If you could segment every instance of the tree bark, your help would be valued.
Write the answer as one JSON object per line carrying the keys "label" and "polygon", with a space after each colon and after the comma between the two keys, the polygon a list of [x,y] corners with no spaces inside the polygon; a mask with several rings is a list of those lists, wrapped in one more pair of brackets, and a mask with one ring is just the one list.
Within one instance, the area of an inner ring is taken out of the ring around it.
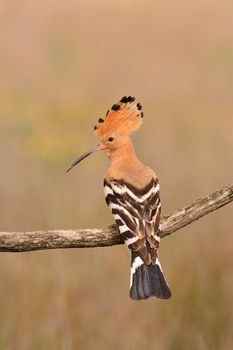
{"label": "tree bark", "polygon": [[[115,224],[108,227],[100,229],[76,229],[43,231],[23,232],[0,232],[0,252],[22,252],[49,249],[74,248],[101,247],[122,244],[123,242]],[[233,201],[233,183],[220,189],[206,197],[199,199],[187,206],[168,215],[163,217],[161,221],[161,237],[167,236],[189,224]]]}

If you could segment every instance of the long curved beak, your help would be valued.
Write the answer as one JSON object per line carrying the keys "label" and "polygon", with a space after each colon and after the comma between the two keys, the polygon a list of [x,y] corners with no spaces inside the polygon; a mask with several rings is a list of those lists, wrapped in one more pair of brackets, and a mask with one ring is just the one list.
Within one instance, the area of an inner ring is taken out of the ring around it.
{"label": "long curved beak", "polygon": [[71,166],[68,168],[66,172],[68,173],[70,170],[83,160],[92,154],[96,152],[104,149],[104,146],[100,144],[98,145],[97,146],[90,149],[86,152],[73,162]]}

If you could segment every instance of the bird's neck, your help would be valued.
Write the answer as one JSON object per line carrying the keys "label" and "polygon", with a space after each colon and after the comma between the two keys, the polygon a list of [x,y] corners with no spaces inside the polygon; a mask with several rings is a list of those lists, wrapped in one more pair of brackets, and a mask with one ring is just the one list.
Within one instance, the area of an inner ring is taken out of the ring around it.
{"label": "bird's neck", "polygon": [[110,161],[109,167],[114,167],[124,163],[129,163],[129,162],[133,164],[140,163],[136,156],[131,140],[128,140],[127,143],[126,143],[119,147],[109,153],[109,163]]}
{"label": "bird's neck", "polygon": [[112,179],[119,180],[123,180],[133,185],[138,188],[142,188],[150,182],[152,177],[155,177],[155,173],[149,168],[142,164],[137,158],[131,141],[130,141],[108,154],[110,162],[105,178],[107,181],[111,181]]}

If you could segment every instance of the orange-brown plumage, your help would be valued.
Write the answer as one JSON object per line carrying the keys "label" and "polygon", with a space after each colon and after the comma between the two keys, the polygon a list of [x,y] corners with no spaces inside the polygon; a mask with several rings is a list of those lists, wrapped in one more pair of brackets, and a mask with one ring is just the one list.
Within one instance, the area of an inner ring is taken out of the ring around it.
{"label": "orange-brown plumage", "polygon": [[[141,104],[136,102],[134,97],[128,96],[130,97],[123,97],[118,103],[113,105],[111,109],[107,113],[105,119],[100,118],[98,124],[95,128],[95,133],[107,154],[108,154],[110,162],[105,178],[110,181],[112,178],[119,179],[123,178],[140,188],[144,187],[155,174],[152,170],[141,163],[137,158],[129,135],[140,127],[142,123],[143,113]],[[109,141],[112,137],[113,140]]]}
{"label": "orange-brown plumage", "polygon": [[95,129],[95,133],[97,137],[101,140],[105,139],[109,135],[113,133],[119,136],[124,136],[129,135],[133,132],[139,128],[142,123],[143,112],[141,111],[141,107],[140,103],[136,103],[134,97],[128,96],[130,97],[123,97],[118,103],[113,105],[111,109],[107,113],[105,119],[100,118],[98,124]]}

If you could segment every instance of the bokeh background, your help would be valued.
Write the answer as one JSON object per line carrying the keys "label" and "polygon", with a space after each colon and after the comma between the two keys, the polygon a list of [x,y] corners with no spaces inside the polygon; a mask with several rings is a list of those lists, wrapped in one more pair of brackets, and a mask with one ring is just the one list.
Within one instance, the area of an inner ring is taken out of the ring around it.
{"label": "bokeh background", "polygon": [[[1,231],[47,229],[103,227],[113,222],[103,197],[102,180],[107,164],[104,154],[96,154],[67,175],[65,169],[77,156],[96,143],[92,130],[97,118],[104,116],[108,108],[124,95],[135,95],[144,107],[144,125],[134,136],[135,147],[140,159],[155,169],[160,178],[164,215],[231,182],[233,176],[233,2],[228,0],[124,1],[45,0],[33,1],[2,0],[0,4],[0,170],[0,227]],[[168,301],[153,299],[143,302],[134,302],[129,299],[129,256],[124,246],[107,248],[62,250],[26,253],[0,253],[0,349],[8,350],[43,349],[69,350],[84,349],[156,349],[160,350],[191,349],[232,349],[233,337],[233,278],[233,230],[232,204],[161,241],[160,254],[162,263],[173,292],[173,298]]]}

